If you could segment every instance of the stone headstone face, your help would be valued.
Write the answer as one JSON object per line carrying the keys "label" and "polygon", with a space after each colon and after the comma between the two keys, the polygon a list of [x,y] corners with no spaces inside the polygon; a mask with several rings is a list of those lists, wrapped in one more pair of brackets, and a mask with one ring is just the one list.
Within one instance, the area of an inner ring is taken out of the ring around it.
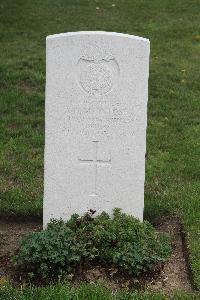
{"label": "stone headstone face", "polygon": [[45,166],[44,199],[44,227],[53,218],[68,220],[73,213],[83,214],[90,209],[112,213],[112,209],[116,207],[122,208],[122,211],[133,215],[141,220],[143,219],[145,167],[146,134],[149,65],[149,40],[142,38],[125,34],[103,32],[78,32],[47,36],[46,103],[45,136]]}

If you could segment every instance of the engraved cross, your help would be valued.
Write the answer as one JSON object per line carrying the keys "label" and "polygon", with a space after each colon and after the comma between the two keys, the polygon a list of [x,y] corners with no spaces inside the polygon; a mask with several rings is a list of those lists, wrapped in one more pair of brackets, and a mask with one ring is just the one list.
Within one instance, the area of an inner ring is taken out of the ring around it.
{"label": "engraved cross", "polygon": [[111,159],[107,160],[102,160],[98,159],[98,145],[99,141],[93,141],[93,148],[94,146],[93,155],[93,159],[86,160],[78,158],[79,162],[82,164],[86,164],[93,165],[94,175],[93,191],[91,195],[90,193],[90,196],[97,196],[97,169],[99,165],[105,166],[106,165],[111,165]]}

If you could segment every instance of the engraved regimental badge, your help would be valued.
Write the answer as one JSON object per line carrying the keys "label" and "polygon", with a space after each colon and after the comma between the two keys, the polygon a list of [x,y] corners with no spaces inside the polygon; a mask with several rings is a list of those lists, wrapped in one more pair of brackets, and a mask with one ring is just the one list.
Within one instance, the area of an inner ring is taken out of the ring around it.
{"label": "engraved regimental badge", "polygon": [[119,66],[115,58],[111,52],[109,52],[101,47],[94,46],[94,47],[87,48],[83,51],[83,55],[81,57],[78,61],[78,80],[81,88],[87,93],[94,96],[101,96],[111,91],[117,84],[118,79],[119,75]]}

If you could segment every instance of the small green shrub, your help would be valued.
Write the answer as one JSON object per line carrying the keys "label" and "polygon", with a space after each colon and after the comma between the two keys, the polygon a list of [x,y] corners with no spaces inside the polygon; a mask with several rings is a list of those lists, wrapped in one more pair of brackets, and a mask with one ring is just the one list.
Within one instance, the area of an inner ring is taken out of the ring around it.
{"label": "small green shrub", "polygon": [[87,264],[91,261],[97,260],[98,262],[112,265],[135,276],[145,272],[154,270],[157,264],[166,262],[171,253],[171,247],[169,239],[166,235],[156,232],[152,225],[146,221],[141,222],[133,217],[122,213],[119,209],[115,209],[112,218],[104,212],[100,215],[94,218],[92,210],[83,216],[73,215],[68,222],[52,220],[49,224],[46,230],[32,234],[23,239],[18,254],[14,257],[14,261],[17,267],[32,274],[47,277],[57,276],[64,273],[75,272],[82,264]]}

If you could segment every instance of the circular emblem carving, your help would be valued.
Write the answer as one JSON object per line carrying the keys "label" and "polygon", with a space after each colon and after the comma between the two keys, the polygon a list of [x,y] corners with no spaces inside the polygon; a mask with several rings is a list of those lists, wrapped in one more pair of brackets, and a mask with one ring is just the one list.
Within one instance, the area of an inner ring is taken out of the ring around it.
{"label": "circular emblem carving", "polygon": [[100,63],[92,63],[88,65],[82,70],[82,71],[80,75],[80,83],[84,90],[90,94],[93,95],[101,95],[105,94],[110,91],[113,85],[113,75],[111,71],[108,66],[105,65]]}

